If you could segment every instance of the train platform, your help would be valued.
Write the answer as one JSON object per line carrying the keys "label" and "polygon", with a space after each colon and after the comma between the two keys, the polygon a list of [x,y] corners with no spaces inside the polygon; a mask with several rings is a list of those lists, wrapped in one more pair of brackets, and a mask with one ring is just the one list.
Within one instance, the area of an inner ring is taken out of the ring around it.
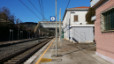
{"label": "train platform", "polygon": [[47,44],[41,49],[36,53],[29,59],[23,64],[113,64],[109,62],[96,55],[95,51],[96,51],[95,47],[96,47],[94,43],[85,43],[87,44],[83,43],[73,43],[69,41],[64,39],[60,42],[58,40],[58,50],[56,47],[55,39],[54,39]]}

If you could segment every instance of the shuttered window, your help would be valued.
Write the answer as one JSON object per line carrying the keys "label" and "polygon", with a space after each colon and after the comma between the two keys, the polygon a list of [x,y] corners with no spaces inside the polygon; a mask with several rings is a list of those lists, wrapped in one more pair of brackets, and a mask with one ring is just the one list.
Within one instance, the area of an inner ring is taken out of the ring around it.
{"label": "shuttered window", "polygon": [[105,30],[114,30],[114,8],[110,10],[104,13],[103,12],[104,20],[104,24]]}
{"label": "shuttered window", "polygon": [[74,22],[78,22],[78,15],[74,15]]}

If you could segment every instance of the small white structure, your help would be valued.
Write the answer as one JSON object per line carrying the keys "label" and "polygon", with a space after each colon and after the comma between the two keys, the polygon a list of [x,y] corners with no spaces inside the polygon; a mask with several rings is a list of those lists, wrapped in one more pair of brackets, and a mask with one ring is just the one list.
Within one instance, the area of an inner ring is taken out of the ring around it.
{"label": "small white structure", "polygon": [[88,42],[86,43],[93,42],[94,38],[94,32],[93,34],[94,30],[93,32],[94,25],[87,24],[86,19],[87,18],[85,18],[88,11],[88,8],[90,7],[77,7],[75,8],[68,8],[65,13],[64,15],[63,22],[63,27],[62,27],[64,31],[64,38],[73,42],[84,43]]}

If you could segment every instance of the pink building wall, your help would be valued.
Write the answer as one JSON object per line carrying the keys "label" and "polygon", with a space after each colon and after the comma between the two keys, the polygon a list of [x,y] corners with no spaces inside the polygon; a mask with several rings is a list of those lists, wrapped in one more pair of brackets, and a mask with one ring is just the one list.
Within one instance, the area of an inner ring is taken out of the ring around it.
{"label": "pink building wall", "polygon": [[102,12],[110,8],[114,7],[114,0],[109,0],[109,1],[102,5],[98,8],[96,10],[96,15],[95,28],[95,35],[96,45],[97,53],[99,53],[112,59],[114,59],[114,32],[110,32],[102,33],[101,30],[101,26],[100,21],[101,23],[101,17],[100,17]]}

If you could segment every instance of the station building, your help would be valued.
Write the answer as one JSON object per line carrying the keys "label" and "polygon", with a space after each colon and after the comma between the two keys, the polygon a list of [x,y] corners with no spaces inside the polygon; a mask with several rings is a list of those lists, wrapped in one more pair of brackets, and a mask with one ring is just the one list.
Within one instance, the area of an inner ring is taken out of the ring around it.
{"label": "station building", "polygon": [[77,7],[73,8],[70,8],[66,9],[63,19],[63,26],[62,26],[64,33],[64,38],[68,40],[71,40],[69,41],[76,43],[74,42],[79,43],[88,43],[93,42],[94,38],[94,29],[93,31],[94,25],[92,24],[87,24],[86,19],[86,15],[88,11],[89,7]]}
{"label": "station building", "polygon": [[114,0],[91,0],[91,7],[95,9],[96,13],[96,15],[92,17],[92,20],[96,20],[94,21],[95,25],[95,34],[96,48],[96,54],[105,59],[113,63],[114,63]]}

